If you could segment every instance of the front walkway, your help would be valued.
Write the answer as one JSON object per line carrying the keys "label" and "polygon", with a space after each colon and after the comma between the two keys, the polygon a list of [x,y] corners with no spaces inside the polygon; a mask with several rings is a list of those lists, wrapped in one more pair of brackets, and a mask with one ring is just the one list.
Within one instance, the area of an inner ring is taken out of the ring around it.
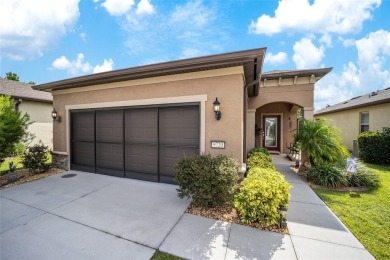
{"label": "front walkway", "polygon": [[287,218],[290,235],[284,235],[277,233],[260,230],[240,225],[228,223],[189,214],[185,214],[164,241],[159,249],[164,252],[190,259],[324,259],[374,259],[370,254],[319,198],[312,190],[290,167],[293,163],[283,155],[273,155],[273,159],[279,171],[285,176],[287,181],[292,184],[291,195],[292,195]]}

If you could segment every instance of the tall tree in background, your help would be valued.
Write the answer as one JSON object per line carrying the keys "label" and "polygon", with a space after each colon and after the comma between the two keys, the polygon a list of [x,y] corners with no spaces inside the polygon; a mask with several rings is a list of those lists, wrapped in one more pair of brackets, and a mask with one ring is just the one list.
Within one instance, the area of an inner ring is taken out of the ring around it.
{"label": "tall tree in background", "polygon": [[20,79],[19,81],[19,76],[15,73],[11,72],[7,72],[5,78],[5,79],[9,80],[18,81],[19,83]]}
{"label": "tall tree in background", "polygon": [[5,95],[0,97],[0,163],[13,152],[15,144],[19,143],[23,141],[28,141],[33,137],[27,130],[28,126],[33,122],[30,121],[30,117],[26,112],[23,116],[20,111],[16,111],[15,106],[14,100],[9,96]]}

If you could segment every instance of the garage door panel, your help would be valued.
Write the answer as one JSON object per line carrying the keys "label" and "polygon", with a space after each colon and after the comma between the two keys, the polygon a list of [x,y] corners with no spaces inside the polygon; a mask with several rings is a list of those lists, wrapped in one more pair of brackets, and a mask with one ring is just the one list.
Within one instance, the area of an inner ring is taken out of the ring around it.
{"label": "garage door panel", "polygon": [[144,173],[153,174],[157,174],[158,170],[157,164],[158,160],[158,155],[157,144],[155,145],[126,145],[126,149],[125,168],[126,171]]}
{"label": "garage door panel", "polygon": [[94,167],[95,163],[95,157],[94,159],[95,154],[94,149],[94,143],[80,142],[75,142],[74,141],[73,146],[72,163],[78,165]]}
{"label": "garage door panel", "polygon": [[126,143],[130,142],[131,143],[157,143],[158,137],[158,131],[157,127],[158,117],[158,111],[157,107],[152,109],[130,109],[125,111],[125,139]]}
{"label": "garage door panel", "polygon": [[174,177],[176,173],[175,170],[176,165],[180,160],[181,159],[186,156],[190,156],[199,154],[199,148],[185,147],[169,146],[163,147],[165,146],[160,146],[159,168],[161,176],[162,175]]}
{"label": "garage door panel", "polygon": [[117,170],[122,170],[123,172],[123,146],[124,145],[120,144],[96,143],[96,166],[102,168],[112,169]]}
{"label": "garage door panel", "polygon": [[87,112],[82,112],[72,113],[72,140],[77,141],[94,141],[94,112],[92,111],[85,111]]}
{"label": "garage door panel", "polygon": [[110,110],[106,111],[96,111],[96,142],[123,142],[123,110]]}

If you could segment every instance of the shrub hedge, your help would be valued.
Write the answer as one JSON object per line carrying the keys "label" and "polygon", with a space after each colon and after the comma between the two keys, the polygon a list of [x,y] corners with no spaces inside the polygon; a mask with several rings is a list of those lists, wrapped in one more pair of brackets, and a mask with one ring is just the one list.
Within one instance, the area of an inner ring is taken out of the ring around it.
{"label": "shrub hedge", "polygon": [[370,169],[360,162],[358,162],[357,165],[357,172],[354,174],[348,174],[347,177],[348,182],[348,186],[353,187],[361,187],[376,188],[380,186],[380,179],[378,174]]}
{"label": "shrub hedge", "polygon": [[178,195],[181,198],[187,197],[192,198],[195,205],[201,206],[212,207],[226,203],[232,203],[238,180],[240,168],[237,163],[233,158],[221,155],[214,157],[210,155],[196,155],[198,156],[187,157],[183,158],[176,166],[176,180],[179,186]]}
{"label": "shrub hedge", "polygon": [[284,177],[280,173],[273,169],[266,169],[258,167],[254,167],[249,170],[248,175],[241,183],[241,187],[234,199],[234,205],[238,211],[241,219],[244,223],[259,222],[264,222],[270,224],[277,224],[279,221],[279,215],[278,210],[281,205],[288,207],[290,196],[289,190],[291,185],[285,181]]}
{"label": "shrub hedge", "polygon": [[341,167],[336,164],[325,164],[311,168],[307,174],[307,180],[315,184],[331,188],[346,187],[359,187],[376,188],[380,186],[380,182],[379,175],[375,172],[366,167],[365,165],[358,161],[357,166],[357,172],[353,174],[351,173],[347,173],[345,168]]}
{"label": "shrub hedge", "polygon": [[332,164],[321,164],[323,165],[319,165],[312,168],[308,171],[307,176],[308,181],[312,182],[315,184],[331,188],[346,187],[348,184],[346,177],[345,171],[341,168],[336,165]]}
{"label": "shrub hedge", "polygon": [[271,169],[276,170],[276,168],[272,161],[272,158],[267,150],[263,148],[253,148],[248,154],[247,164],[247,168],[248,170],[254,168],[254,167],[267,168]]}
{"label": "shrub hedge", "polygon": [[362,160],[366,162],[377,164],[386,164],[390,165],[390,135],[389,131],[385,131],[381,133],[377,132],[364,132],[358,135],[358,139],[359,155]]}

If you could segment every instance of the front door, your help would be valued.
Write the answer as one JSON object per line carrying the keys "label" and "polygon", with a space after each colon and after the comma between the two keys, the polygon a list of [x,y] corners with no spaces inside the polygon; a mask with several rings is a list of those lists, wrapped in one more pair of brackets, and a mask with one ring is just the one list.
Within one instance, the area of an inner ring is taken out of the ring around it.
{"label": "front door", "polygon": [[280,115],[266,115],[264,116],[263,117],[263,131],[262,140],[263,148],[264,146],[267,150],[274,151],[280,151],[280,120]]}

